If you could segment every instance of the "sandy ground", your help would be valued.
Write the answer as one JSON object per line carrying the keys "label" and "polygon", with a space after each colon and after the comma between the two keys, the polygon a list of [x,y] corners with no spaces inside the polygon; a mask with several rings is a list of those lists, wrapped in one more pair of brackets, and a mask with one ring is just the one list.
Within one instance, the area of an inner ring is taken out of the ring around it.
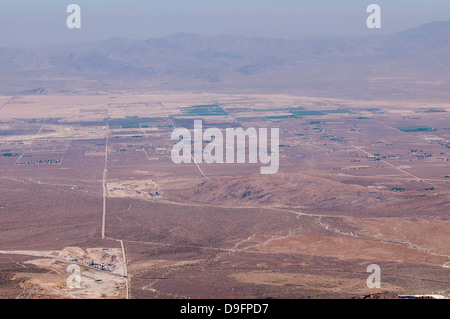
{"label": "sandy ground", "polygon": [[396,219],[394,223],[392,220],[380,218],[381,219],[347,219],[346,222],[361,229],[362,234],[377,238],[390,239],[398,241],[407,242],[424,248],[424,250],[431,251],[437,255],[447,256],[450,263],[450,223],[444,221],[439,219],[417,219],[413,220],[405,219]]}
{"label": "sandy ground", "polygon": [[[240,282],[251,284],[258,284],[280,286],[291,285],[289,286],[304,287],[318,289],[322,291],[337,292],[346,292],[350,291],[361,295],[373,293],[373,291],[361,284],[361,280],[352,278],[342,278],[323,275],[316,275],[292,273],[271,273],[254,271],[250,272],[235,273],[229,276]],[[384,284],[382,288],[391,292],[397,292],[401,290],[401,288],[390,284]]]}
{"label": "sandy ground", "polygon": [[129,197],[145,199],[149,199],[160,198],[161,194],[161,190],[155,180],[123,180],[119,181],[111,181],[107,183],[108,197],[117,197],[121,198],[125,197]]}
{"label": "sandy ground", "polygon": [[307,236],[293,236],[285,239],[275,240],[259,248],[259,251],[266,252],[273,252],[293,254],[303,254],[344,258],[374,260],[380,260],[402,262],[421,263],[442,266],[449,260],[446,256],[431,255],[426,252],[403,245],[391,243],[378,242],[359,238],[330,236],[305,235]]}
{"label": "sandy ground", "polygon": [[[120,249],[116,248],[89,248],[85,250],[78,247],[67,247],[60,251],[0,251],[0,254],[16,254],[44,258],[34,259],[26,262],[49,270],[46,274],[32,273],[20,273],[16,274],[16,278],[27,278],[22,285],[24,290],[17,298],[26,298],[32,296],[37,292],[41,295],[53,298],[87,298],[91,299],[106,298],[122,298],[126,293],[126,279],[123,275],[124,271],[123,262]],[[70,266],[80,270],[80,280],[78,283],[73,276],[77,274],[68,267]]]}

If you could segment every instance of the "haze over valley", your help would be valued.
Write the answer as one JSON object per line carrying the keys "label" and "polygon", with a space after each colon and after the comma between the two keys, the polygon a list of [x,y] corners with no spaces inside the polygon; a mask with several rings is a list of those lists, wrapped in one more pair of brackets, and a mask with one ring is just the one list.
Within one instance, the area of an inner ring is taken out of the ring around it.
{"label": "haze over valley", "polygon": [[[450,21],[439,21],[387,35],[292,40],[246,36],[181,33],[142,41],[119,37],[95,42],[26,48],[0,47],[0,298],[356,298],[386,291],[395,296],[428,295],[450,296]],[[269,128],[279,128],[279,169],[275,175],[260,175],[260,163],[174,163],[171,154],[175,141],[170,138],[174,128],[185,128],[193,132],[194,120],[202,119],[204,128]],[[381,289],[370,289],[366,284],[368,265],[379,265],[382,272]],[[69,265],[77,265],[81,271],[81,287],[71,288],[67,281]]]}

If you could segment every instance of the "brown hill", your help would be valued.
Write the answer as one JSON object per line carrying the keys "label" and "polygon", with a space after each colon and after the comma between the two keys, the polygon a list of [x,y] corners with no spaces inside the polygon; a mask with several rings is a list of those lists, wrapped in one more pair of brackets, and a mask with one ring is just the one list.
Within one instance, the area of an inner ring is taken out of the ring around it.
{"label": "brown hill", "polygon": [[389,192],[371,189],[358,185],[344,184],[328,179],[297,173],[280,173],[275,175],[267,176],[258,175],[231,177],[205,181],[181,191],[177,191],[177,196],[184,200],[207,203],[241,205],[245,206],[302,207],[312,207],[322,209],[344,210],[350,207],[355,210],[362,210],[368,206],[375,207],[389,203],[393,203],[399,200]]}

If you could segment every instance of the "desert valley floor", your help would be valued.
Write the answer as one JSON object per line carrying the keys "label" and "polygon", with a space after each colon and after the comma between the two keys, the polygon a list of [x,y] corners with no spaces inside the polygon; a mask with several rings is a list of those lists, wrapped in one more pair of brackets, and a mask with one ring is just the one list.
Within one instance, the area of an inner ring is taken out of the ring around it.
{"label": "desert valley floor", "polygon": [[[181,92],[142,93],[110,92],[94,95],[89,94],[0,96],[0,298],[349,298],[387,290],[401,295],[432,294],[450,296],[450,105],[442,103],[349,100],[274,94],[224,94]],[[276,175],[260,175],[260,164],[173,164],[170,154],[174,143],[169,137],[176,126],[192,129],[194,119],[202,119],[205,127],[280,128],[280,168]],[[367,267],[372,264],[380,265],[382,288],[373,290],[367,287]],[[81,268],[81,288],[72,289],[67,286],[68,266],[74,264]]]}

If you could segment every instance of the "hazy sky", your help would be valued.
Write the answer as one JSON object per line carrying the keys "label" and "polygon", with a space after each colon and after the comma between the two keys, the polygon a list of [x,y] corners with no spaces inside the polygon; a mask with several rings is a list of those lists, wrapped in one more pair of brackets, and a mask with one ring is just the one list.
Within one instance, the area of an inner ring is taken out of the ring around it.
{"label": "hazy sky", "polygon": [[[450,0],[276,0],[67,0],[0,0],[0,47],[11,46],[32,46],[100,40],[116,36],[138,39],[146,39],[160,37],[179,32],[193,32],[207,35],[216,34],[233,34],[291,39],[309,37],[349,36],[382,33],[386,34],[406,29],[437,20],[450,20]],[[367,16],[366,9],[370,3],[380,4],[382,11],[382,28],[378,30],[369,30],[366,25]],[[66,9],[71,2],[81,6],[81,29],[67,29],[66,22],[68,15]]]}

